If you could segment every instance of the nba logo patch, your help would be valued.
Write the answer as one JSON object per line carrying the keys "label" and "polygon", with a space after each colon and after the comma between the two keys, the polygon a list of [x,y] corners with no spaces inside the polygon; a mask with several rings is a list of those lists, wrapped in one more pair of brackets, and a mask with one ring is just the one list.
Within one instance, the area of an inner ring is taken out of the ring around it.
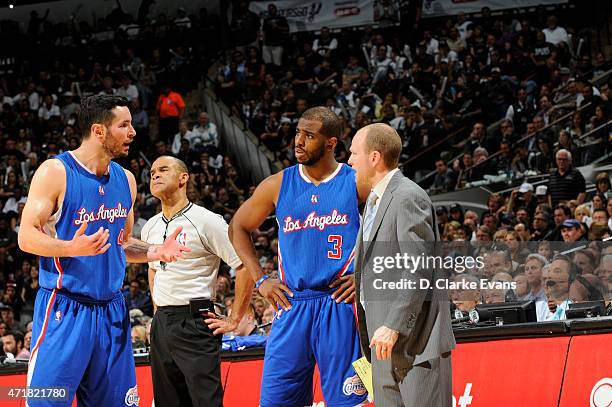
{"label": "nba logo patch", "polygon": [[185,246],[186,245],[186,241],[187,235],[185,232],[180,232],[176,239],[176,240],[178,243]]}
{"label": "nba logo patch", "polygon": [[55,319],[56,321],[60,321],[61,319],[61,315],[62,317],[61,311],[57,311],[55,314]]}
{"label": "nba logo patch", "polygon": [[314,195],[314,193],[311,197],[311,203],[313,204],[317,204],[318,202],[319,195]]}
{"label": "nba logo patch", "polygon": [[100,195],[103,196],[105,195],[105,193],[104,189],[102,185],[99,185],[99,190],[98,190]]}

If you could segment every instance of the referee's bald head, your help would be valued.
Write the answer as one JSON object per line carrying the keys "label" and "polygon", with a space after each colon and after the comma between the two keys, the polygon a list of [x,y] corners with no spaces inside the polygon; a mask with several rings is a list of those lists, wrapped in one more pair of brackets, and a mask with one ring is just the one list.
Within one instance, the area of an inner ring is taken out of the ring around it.
{"label": "referee's bald head", "polygon": [[166,155],[157,158],[155,161],[157,161],[161,159],[166,159],[172,162],[173,164],[177,169],[180,173],[189,173],[188,169],[185,163],[185,162],[178,158],[172,156]]}

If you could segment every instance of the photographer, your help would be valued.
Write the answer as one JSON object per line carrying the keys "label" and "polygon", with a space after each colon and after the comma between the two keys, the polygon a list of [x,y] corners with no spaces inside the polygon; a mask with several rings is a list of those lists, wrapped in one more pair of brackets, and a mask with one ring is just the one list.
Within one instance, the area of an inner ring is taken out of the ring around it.
{"label": "photographer", "polygon": [[[223,402],[223,393],[220,374],[220,353],[222,334],[236,330],[249,305],[253,282],[247,271],[235,253],[228,237],[228,226],[221,216],[189,202],[186,191],[189,179],[187,167],[181,160],[168,156],[161,156],[151,166],[151,194],[161,200],[162,212],[151,218],[142,229],[142,239],[150,243],[164,241],[168,229],[182,228],[176,239],[192,250],[186,256],[172,263],[155,262],[149,264],[149,282],[156,311],[151,329],[151,364],[155,403],[159,406],[221,406]],[[214,314],[213,294],[221,259],[236,270],[236,295],[230,319]]]}

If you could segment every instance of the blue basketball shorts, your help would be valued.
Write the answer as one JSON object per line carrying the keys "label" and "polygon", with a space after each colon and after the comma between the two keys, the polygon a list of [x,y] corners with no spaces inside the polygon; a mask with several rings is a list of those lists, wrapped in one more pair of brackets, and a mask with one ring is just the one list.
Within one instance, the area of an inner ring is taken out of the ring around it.
{"label": "blue basketball shorts", "polygon": [[27,405],[35,407],[50,406],[71,406],[75,395],[79,406],[136,406],[138,402],[134,360],[132,351],[130,321],[125,299],[121,293],[117,293],[114,298],[108,301],[92,301],[57,289],[51,290],[41,288],[36,296],[33,323],[31,356],[28,368],[27,385],[31,388],[67,388],[68,401],[59,402],[49,399],[39,399],[29,398]]}
{"label": "blue basketball shorts", "polygon": [[293,291],[295,297],[289,298],[292,308],[288,311],[279,311],[273,322],[265,353],[260,402],[261,407],[296,407],[311,406],[313,402],[313,375],[315,362],[319,369],[323,395],[327,407],[353,407],[367,400],[367,392],[351,363],[360,358],[361,354],[356,322],[356,314],[353,304],[337,303],[331,298],[332,290],[319,291],[307,290],[301,292]]}

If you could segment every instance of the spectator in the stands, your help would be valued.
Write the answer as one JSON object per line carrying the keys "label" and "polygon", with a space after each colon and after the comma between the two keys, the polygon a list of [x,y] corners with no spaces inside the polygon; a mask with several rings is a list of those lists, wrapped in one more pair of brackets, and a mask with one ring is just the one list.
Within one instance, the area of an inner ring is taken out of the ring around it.
{"label": "spectator in the stands", "polygon": [[183,140],[186,140],[189,147],[195,140],[196,136],[193,132],[189,130],[188,122],[182,119],[179,123],[179,131],[174,137],[173,141],[171,145],[171,150],[173,155],[178,155],[181,148],[181,144]]}
{"label": "spectator in the stands", "polygon": [[539,241],[543,240],[548,234],[550,230],[550,217],[547,212],[539,212],[535,214],[532,227],[533,232],[530,239],[532,241]]}
{"label": "spectator in the stands", "polygon": [[562,42],[569,43],[569,40],[567,32],[564,28],[558,26],[558,22],[556,16],[552,15],[547,18],[547,28],[543,29],[547,42],[557,45]]}
{"label": "spectator in the stands", "polygon": [[289,33],[289,28],[287,20],[284,16],[279,15],[276,5],[272,4],[268,4],[268,15],[264,18],[262,27],[263,41],[263,46],[262,53],[263,61],[267,64],[274,64],[277,68],[281,66],[283,57],[284,47],[286,45]]}
{"label": "spectator in the stands", "polygon": [[116,95],[125,97],[131,102],[138,99],[139,94],[136,86],[132,84],[131,78],[127,75],[122,75],[120,79],[121,86],[116,90]]}
{"label": "spectator in the stands", "polygon": [[455,185],[456,181],[455,173],[447,166],[444,160],[440,159],[436,161],[436,172],[433,184],[430,192],[449,192],[453,190]]}
{"label": "spectator in the stands", "polygon": [[12,354],[15,359],[29,359],[31,353],[26,349],[22,346],[24,345],[23,340],[24,338],[22,333],[18,331],[8,331],[2,336],[3,350],[5,354]]}
{"label": "spectator in the stands", "polygon": [[548,270],[546,280],[546,287],[547,299],[551,300],[554,311],[551,309],[552,315],[549,315],[549,320],[561,320],[565,319],[565,312],[568,308],[571,301],[569,298],[569,290],[573,277],[571,260],[565,256],[555,256]]}
{"label": "spectator in the stands", "polygon": [[559,150],[556,154],[556,159],[557,169],[551,174],[548,185],[549,204],[552,206],[556,205],[561,201],[568,201],[574,199],[580,204],[585,201],[586,191],[586,182],[581,172],[572,166],[572,156],[570,152],[566,150]]}
{"label": "spectator in the stands", "polygon": [[218,147],[220,141],[216,125],[210,121],[209,115],[205,112],[201,112],[198,117],[198,123],[193,127],[192,132],[194,134],[193,147],[195,151],[199,151],[213,147]]}
{"label": "spectator in the stands", "polygon": [[586,237],[584,235],[581,224],[577,219],[570,219],[565,221],[561,225],[561,233],[564,241],[572,243],[580,241],[586,241]]}
{"label": "spectator in the stands", "polygon": [[329,27],[322,27],[319,35],[314,41],[312,47],[313,51],[318,53],[321,57],[328,58],[332,57],[334,55],[332,53],[337,49],[338,45],[337,39],[332,37],[330,33]]}
{"label": "spectator in the stands", "polygon": [[255,47],[257,44],[259,31],[260,21],[259,17],[256,14],[249,10],[248,3],[250,2],[242,0],[238,3],[238,7],[234,7],[230,27],[232,40],[238,50],[245,54],[248,47]]}
{"label": "spectator in the stands", "polygon": [[179,129],[179,120],[182,115],[185,108],[185,103],[182,97],[179,93],[172,91],[170,87],[166,86],[159,97],[157,104],[157,112],[159,116],[159,134],[161,139],[170,143]]}
{"label": "spectator in the stands", "polygon": [[583,249],[585,250],[580,250],[573,253],[573,263],[577,266],[579,271],[581,275],[588,274],[592,274],[597,266],[596,254],[590,249]]}
{"label": "spectator in the stands", "polygon": [[142,292],[138,281],[134,280],[130,282],[128,295],[127,293],[126,298],[127,305],[129,310],[135,309],[139,309],[146,315],[153,316],[152,309],[151,298],[146,293]]}
{"label": "spectator in the stands", "polygon": [[237,328],[233,331],[235,336],[247,336],[251,335],[256,334],[257,327],[257,323],[256,316],[254,308],[252,304],[250,304],[245,314],[242,319],[239,323]]}

